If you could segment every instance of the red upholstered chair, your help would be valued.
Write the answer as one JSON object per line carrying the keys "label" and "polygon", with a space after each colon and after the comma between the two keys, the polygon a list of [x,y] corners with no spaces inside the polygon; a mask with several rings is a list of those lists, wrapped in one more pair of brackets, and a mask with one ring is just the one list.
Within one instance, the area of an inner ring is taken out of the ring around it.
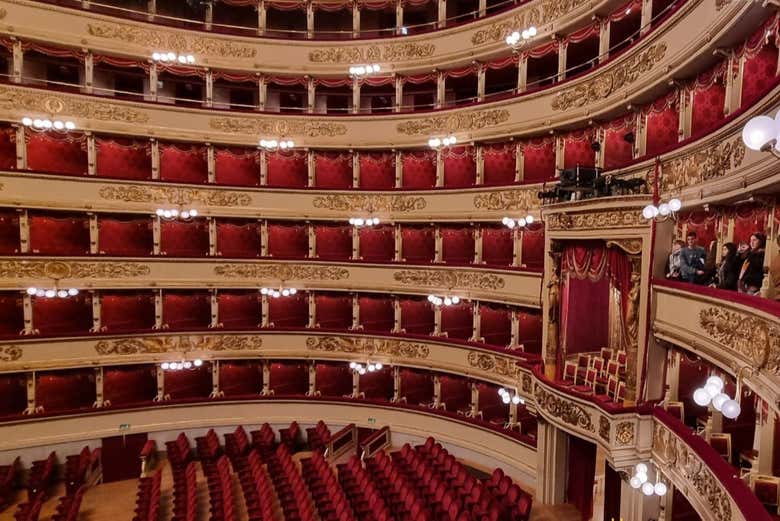
{"label": "red upholstered chair", "polygon": [[623,381],[619,381],[618,385],[617,394],[615,398],[615,402],[622,403],[625,399],[625,382]]}
{"label": "red upholstered chair", "polygon": [[756,496],[763,505],[772,513],[780,514],[780,478],[775,476],[763,475],[757,475],[752,478],[752,482],[751,486]]}
{"label": "red upholstered chair", "polygon": [[578,368],[576,363],[571,361],[566,361],[564,365],[563,377],[563,381],[574,386],[577,382],[578,378]]}
{"label": "red upholstered chair", "polygon": [[605,347],[600,349],[600,354],[601,358],[605,361],[605,363],[612,359],[613,354],[613,350]]}
{"label": "red upholstered chair", "polygon": [[720,455],[728,462],[731,463],[732,457],[732,452],[731,433],[712,433],[710,436],[710,444],[716,451]]}

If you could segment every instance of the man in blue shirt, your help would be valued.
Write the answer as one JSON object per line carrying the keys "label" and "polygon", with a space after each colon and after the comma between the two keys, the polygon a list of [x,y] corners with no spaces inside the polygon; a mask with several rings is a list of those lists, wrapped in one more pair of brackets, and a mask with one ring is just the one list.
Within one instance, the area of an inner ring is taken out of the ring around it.
{"label": "man in blue shirt", "polygon": [[706,253],[704,248],[697,245],[697,234],[691,230],[686,236],[686,246],[680,252],[680,271],[681,279],[687,282],[694,283],[703,283],[702,278],[705,274],[704,269],[705,265]]}

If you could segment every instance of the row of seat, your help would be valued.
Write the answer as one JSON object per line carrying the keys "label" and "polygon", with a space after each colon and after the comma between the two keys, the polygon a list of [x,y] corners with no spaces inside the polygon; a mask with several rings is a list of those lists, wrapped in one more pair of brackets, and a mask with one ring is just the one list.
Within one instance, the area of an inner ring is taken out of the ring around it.
{"label": "row of seat", "polygon": [[301,460],[303,478],[315,503],[321,521],[354,521],[359,518],[354,515],[346,495],[323,456],[322,451],[317,450],[312,453],[312,457]]}
{"label": "row of seat", "polygon": [[65,471],[66,495],[73,496],[82,486],[86,484],[90,471],[95,469],[95,465],[99,464],[101,453],[101,449],[97,447],[94,451],[90,451],[89,447],[85,446],[78,455],[66,456]]}
{"label": "row of seat", "polygon": [[138,488],[136,499],[135,515],[132,521],[157,521],[160,509],[161,487],[162,469],[158,469],[152,477],[142,477],[139,479]]}
{"label": "row of seat", "polygon": [[37,496],[39,492],[44,492],[53,484],[56,477],[55,473],[57,462],[57,457],[56,452],[52,451],[46,459],[33,462],[29,473],[27,486],[29,499]]}
{"label": "row of seat", "polygon": [[12,464],[0,466],[0,512],[13,502],[19,477],[20,463],[20,459],[18,456]]}
{"label": "row of seat", "polygon": [[309,441],[309,447],[311,451],[317,451],[324,450],[331,438],[331,434],[330,430],[322,420],[319,420],[314,428],[306,428],[308,443]]}
{"label": "row of seat", "polygon": [[[197,489],[196,462],[191,461],[184,467],[172,464],[172,468],[174,487],[173,521],[196,521],[197,515],[197,504],[198,500]],[[170,459],[171,452],[168,453]]]}
{"label": "row of seat", "polygon": [[394,519],[392,513],[373,480],[356,455],[352,455],[346,464],[341,464],[337,466],[340,484],[351,504],[353,511],[359,519],[367,521],[389,521]]}
{"label": "row of seat", "polygon": [[28,496],[28,501],[20,504],[19,505],[14,513],[14,517],[15,521],[37,521],[43,504],[46,498],[43,489],[37,492]]}
{"label": "row of seat", "polygon": [[286,444],[280,444],[276,449],[267,463],[269,473],[273,480],[275,491],[281,507],[284,513],[284,519],[288,521],[316,521],[317,518],[312,500],[307,490],[306,486]]}
{"label": "row of seat", "polygon": [[78,517],[83,497],[87,489],[87,485],[82,485],[76,490],[74,494],[67,494],[59,498],[59,499],[55,514],[52,516],[51,521],[75,521]]}
{"label": "row of seat", "polygon": [[257,451],[247,446],[249,452],[236,454],[231,457],[233,468],[238,475],[246,506],[249,521],[271,521],[275,519],[274,514],[277,502],[272,483]]}
{"label": "row of seat", "polygon": [[[231,465],[226,455],[220,455],[216,461],[203,459],[201,461],[202,466],[208,485],[210,509],[210,521],[235,521],[236,517],[235,506],[235,498],[233,492],[233,483]],[[211,430],[208,432],[212,433],[215,431]]]}
{"label": "row of seat", "polygon": [[221,450],[220,443],[218,437],[213,429],[209,429],[205,436],[195,438],[197,455],[202,462],[213,462],[219,457],[222,451]]}

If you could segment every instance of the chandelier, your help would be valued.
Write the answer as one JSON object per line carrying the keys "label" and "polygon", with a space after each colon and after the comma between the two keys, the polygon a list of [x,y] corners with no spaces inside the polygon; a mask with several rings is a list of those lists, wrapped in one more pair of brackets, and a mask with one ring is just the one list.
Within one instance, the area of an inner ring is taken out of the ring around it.
{"label": "chandelier", "polygon": [[377,73],[381,70],[380,65],[376,64],[369,64],[367,65],[357,65],[349,67],[349,75],[352,76],[359,77],[366,76]]}
{"label": "chandelier", "polygon": [[175,208],[171,209],[157,208],[155,214],[159,217],[165,220],[183,220],[185,221],[190,220],[198,216],[198,211],[193,208],[188,209],[184,208],[183,209]]}
{"label": "chandelier", "polygon": [[664,496],[667,492],[667,486],[663,481],[659,480],[654,484],[648,480],[648,466],[644,463],[640,463],[635,466],[635,472],[633,477],[628,481],[633,489],[641,489],[642,493],[647,496],[651,496],[654,494],[660,496]]}
{"label": "chandelier", "polygon": [[364,364],[354,362],[350,362],[349,366],[351,370],[356,372],[361,375],[372,372],[378,371],[383,368],[383,364],[380,362],[366,362],[364,366]]}
{"label": "chandelier", "polygon": [[273,139],[261,139],[259,142],[259,146],[267,150],[276,150],[277,148],[283,150],[291,149],[295,146],[293,140]]}
{"label": "chandelier", "polygon": [[676,219],[677,212],[682,208],[682,204],[680,200],[676,198],[672,198],[667,202],[663,202],[656,206],[654,204],[650,204],[644,207],[642,211],[642,216],[648,220],[654,219],[663,221],[668,218]]}
{"label": "chandelier", "polygon": [[523,44],[528,40],[532,38],[537,35],[537,30],[535,26],[532,26],[528,28],[521,31],[516,30],[506,37],[505,40],[506,44],[514,48],[518,47]]}
{"label": "chandelier", "polygon": [[41,130],[46,130],[53,129],[62,131],[63,130],[74,130],[77,126],[73,122],[68,120],[64,121],[58,120],[43,119],[27,117],[23,117],[21,121],[24,126],[31,127]]}
{"label": "chandelier", "polygon": [[55,288],[50,288],[28,287],[26,291],[27,295],[45,298],[65,298],[78,295],[79,294],[79,290],[75,288],[59,289],[55,285]]}
{"label": "chandelier", "polygon": [[277,289],[278,288],[268,288],[264,287],[260,289],[260,293],[274,298],[286,297],[294,295],[297,293],[297,289],[293,288],[285,288],[281,287]]}
{"label": "chandelier", "polygon": [[518,218],[517,219],[508,217],[504,217],[501,223],[511,229],[518,227],[524,227],[531,224],[535,221],[534,217],[529,214],[524,217]]}
{"label": "chandelier", "polygon": [[192,361],[186,360],[177,361],[173,362],[164,362],[159,365],[162,370],[179,371],[177,370],[190,369],[200,367],[203,365],[203,361],[200,359],[196,359]]}
{"label": "chandelier", "polygon": [[774,119],[768,116],[763,115],[754,117],[747,122],[742,132],[742,139],[746,147],[752,150],[772,153],[776,157],[780,158],[780,149],[778,148],[780,135],[780,121],[777,116]]}
{"label": "chandelier", "polygon": [[369,218],[350,218],[348,222],[351,225],[360,227],[363,226],[375,226],[380,223],[380,219],[377,217]]}
{"label": "chandelier", "polygon": [[181,55],[173,52],[152,52],[152,60],[161,62],[165,63],[172,62],[170,63],[177,62],[181,64],[194,64],[195,60],[194,56],[189,54],[185,55]]}
{"label": "chandelier", "polygon": [[724,417],[731,419],[737,418],[741,412],[741,407],[739,402],[735,399],[733,399],[723,392],[725,384],[720,377],[713,375],[708,378],[704,386],[696,389],[693,394],[694,401],[697,405],[704,406],[712,405],[715,410],[721,412]]}
{"label": "chandelier", "polygon": [[503,404],[509,404],[510,402],[515,405],[519,404],[524,403],[524,399],[517,394],[517,391],[511,392],[504,388],[499,388],[498,393],[502,400]]}
{"label": "chandelier", "polygon": [[456,296],[449,297],[449,296],[442,297],[434,295],[430,295],[426,298],[430,303],[437,307],[444,306],[457,305],[461,301],[460,297]]}
{"label": "chandelier", "polygon": [[430,148],[437,149],[448,147],[457,143],[457,138],[453,135],[449,135],[442,138],[437,137],[433,137],[428,140],[428,144]]}

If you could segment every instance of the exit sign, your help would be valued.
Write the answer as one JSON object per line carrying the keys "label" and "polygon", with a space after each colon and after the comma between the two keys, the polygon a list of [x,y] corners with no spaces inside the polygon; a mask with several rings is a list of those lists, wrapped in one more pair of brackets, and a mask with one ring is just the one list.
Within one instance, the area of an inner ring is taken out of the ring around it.
{"label": "exit sign", "polygon": [[376,418],[372,417],[369,417],[368,419],[368,423],[371,424],[375,424],[376,422]]}
{"label": "exit sign", "polygon": [[122,431],[129,430],[130,428],[130,424],[124,423],[119,425],[119,430]]}

